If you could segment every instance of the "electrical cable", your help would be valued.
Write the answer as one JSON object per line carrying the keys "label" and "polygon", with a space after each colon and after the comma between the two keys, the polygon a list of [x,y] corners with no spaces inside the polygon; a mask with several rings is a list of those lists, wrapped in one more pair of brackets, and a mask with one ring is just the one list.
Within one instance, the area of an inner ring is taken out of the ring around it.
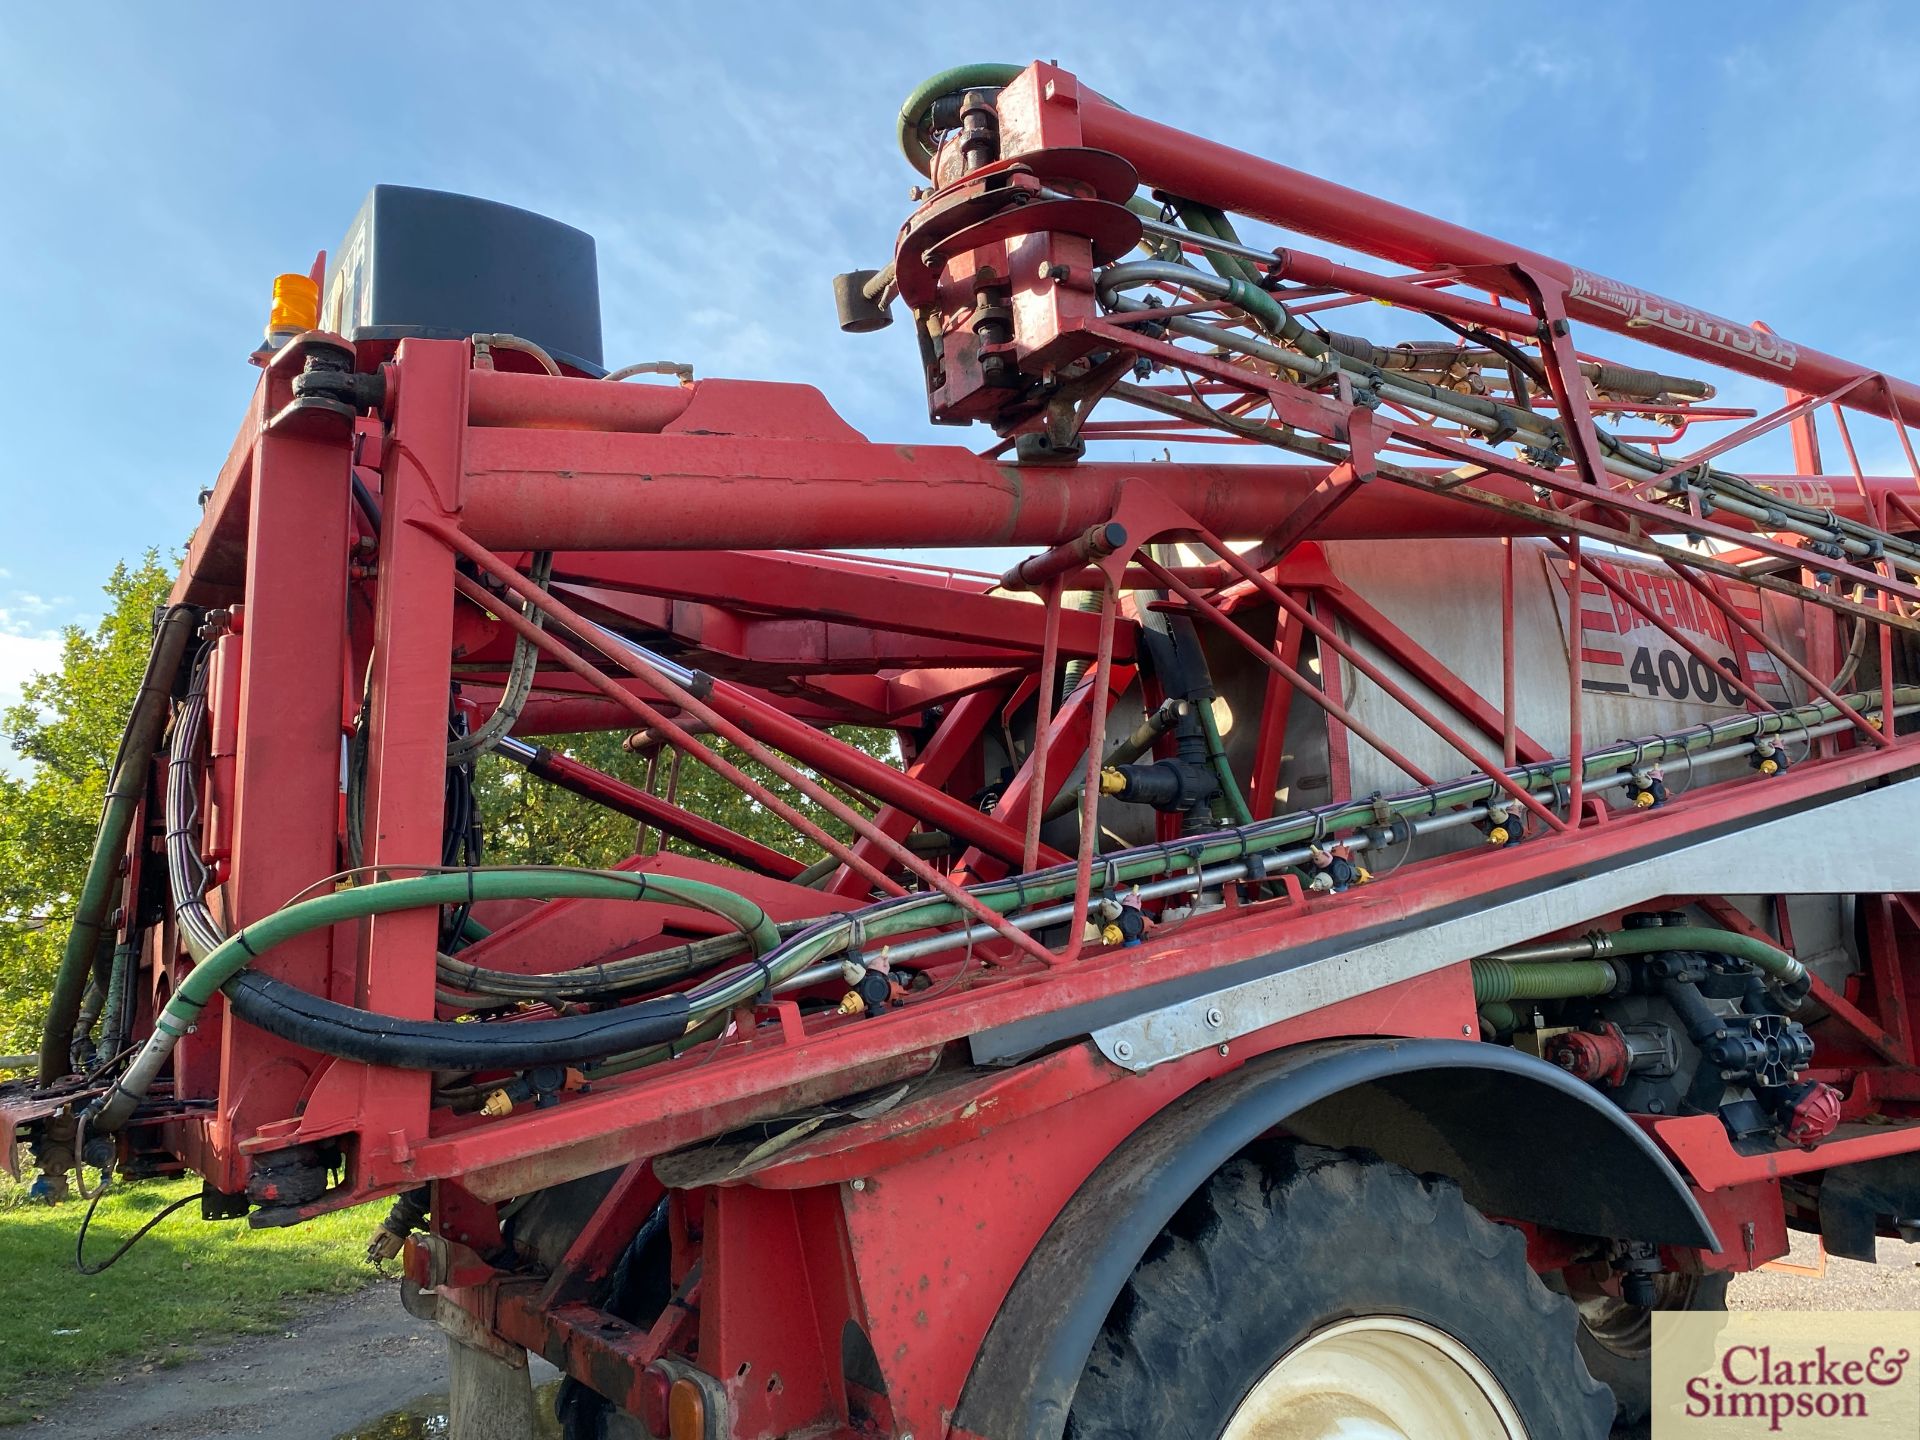
{"label": "electrical cable", "polygon": [[79,1273],[85,1276],[95,1276],[112,1267],[158,1224],[189,1203],[201,1197],[193,1193],[180,1197],[166,1206],[146,1221],[104,1261],[89,1266],[84,1257],[85,1241],[98,1205],[109,1189],[103,1184],[94,1194],[76,1236],[75,1265]]}

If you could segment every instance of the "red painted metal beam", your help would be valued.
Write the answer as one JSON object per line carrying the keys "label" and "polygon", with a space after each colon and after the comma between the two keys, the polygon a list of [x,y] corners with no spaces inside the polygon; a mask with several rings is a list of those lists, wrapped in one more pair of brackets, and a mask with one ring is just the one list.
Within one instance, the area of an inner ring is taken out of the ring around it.
{"label": "red painted metal beam", "polygon": [[[949,641],[1032,651],[1040,649],[1039,608],[1022,600],[990,595],[988,582],[961,577],[943,584],[938,574],[919,569],[853,565],[820,557],[757,551],[572,552],[557,559],[555,580],[731,608],[757,616],[795,616],[818,621],[834,620],[891,634],[929,636]],[[1092,656],[1097,636],[1097,617],[1073,611],[1062,617],[1062,648],[1069,657]]]}
{"label": "red painted metal beam", "polygon": [[583,763],[542,746],[524,764],[529,772],[567,791],[657,828],[729,860],[780,879],[790,879],[804,868],[800,862],[717,823],[628,784]]}

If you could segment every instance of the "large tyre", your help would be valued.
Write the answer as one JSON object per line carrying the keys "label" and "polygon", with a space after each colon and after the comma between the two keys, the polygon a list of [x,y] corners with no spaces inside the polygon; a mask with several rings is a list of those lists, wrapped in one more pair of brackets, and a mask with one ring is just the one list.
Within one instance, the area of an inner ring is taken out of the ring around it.
{"label": "large tyre", "polygon": [[[1579,1351],[1590,1373],[1614,1392],[1617,1422],[1630,1434],[1638,1434],[1651,1413],[1651,1310],[1602,1294],[1583,1296],[1576,1294],[1572,1297],[1580,1315]],[[1725,1272],[1691,1274],[1672,1272],[1656,1275],[1656,1309],[1725,1313],[1730,1275]],[[1553,1288],[1565,1291],[1556,1278]]]}
{"label": "large tyre", "polygon": [[1158,1440],[1320,1440],[1321,1436],[1417,1440],[1605,1440],[1614,1413],[1613,1398],[1580,1361],[1574,1306],[1546,1289],[1527,1268],[1523,1237],[1468,1208],[1455,1185],[1366,1156],[1295,1144],[1275,1144],[1247,1152],[1221,1169],[1158,1238],[1116,1303],[1078,1385],[1066,1433],[1075,1440],[1154,1436]]}

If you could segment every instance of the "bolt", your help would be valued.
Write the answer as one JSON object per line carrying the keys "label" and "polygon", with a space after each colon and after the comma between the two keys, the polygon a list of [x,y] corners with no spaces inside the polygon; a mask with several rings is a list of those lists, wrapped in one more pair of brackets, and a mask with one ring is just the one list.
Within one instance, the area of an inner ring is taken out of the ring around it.
{"label": "bolt", "polygon": [[1208,1027],[1219,1028],[1224,1022],[1223,1012],[1217,1007],[1210,1007],[1205,1013],[1205,1020]]}
{"label": "bolt", "polygon": [[1218,1048],[1218,1054],[1223,1057],[1229,1055],[1229,1046],[1226,1044],[1221,1044]]}
{"label": "bolt", "polygon": [[1123,1040],[1116,1043],[1114,1050],[1115,1057],[1123,1062],[1131,1058],[1133,1054],[1133,1047],[1131,1043]]}
{"label": "bolt", "polygon": [[1473,1031],[1470,1024],[1463,1024],[1462,1029],[1462,1036],[1471,1038]]}
{"label": "bolt", "polygon": [[863,1192],[867,1187],[867,1181],[863,1178],[857,1177],[851,1180],[850,1185],[853,1190],[857,1192]]}

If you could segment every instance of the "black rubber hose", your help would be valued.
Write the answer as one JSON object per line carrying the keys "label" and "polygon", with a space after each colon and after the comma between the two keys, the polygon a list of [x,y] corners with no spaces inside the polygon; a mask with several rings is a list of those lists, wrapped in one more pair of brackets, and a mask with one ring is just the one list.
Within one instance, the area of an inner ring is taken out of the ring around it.
{"label": "black rubber hose", "polygon": [[402,1069],[521,1069],[543,1064],[566,1064],[671,1041],[685,1033],[691,1010],[685,995],[673,995],[631,1006],[563,1018],[479,1024],[400,1019],[338,1004],[252,970],[229,980],[224,990],[232,1010],[249,1024],[308,1049],[343,1058]]}

